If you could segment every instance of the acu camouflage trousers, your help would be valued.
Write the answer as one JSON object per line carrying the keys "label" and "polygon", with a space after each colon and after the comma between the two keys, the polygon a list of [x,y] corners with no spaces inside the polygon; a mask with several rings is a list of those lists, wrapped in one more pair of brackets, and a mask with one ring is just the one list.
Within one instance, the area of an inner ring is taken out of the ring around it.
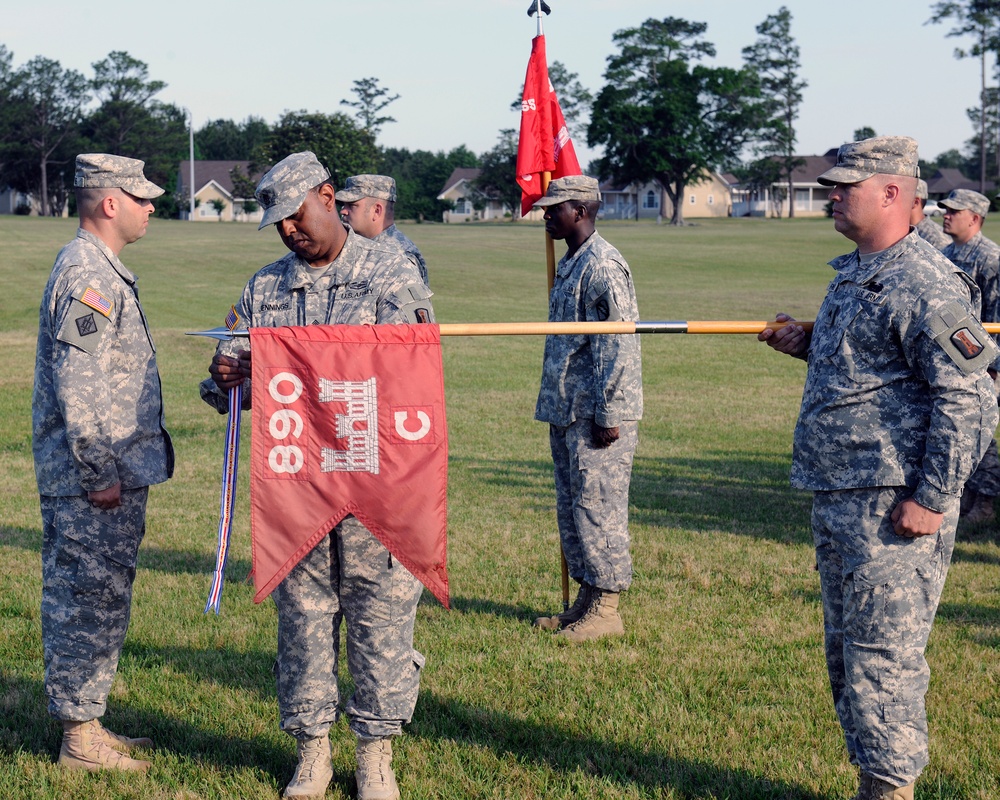
{"label": "acu camouflage trousers", "polygon": [[953,552],[958,515],[958,497],[950,503],[938,534],[910,538],[896,535],[889,515],[897,504],[911,493],[906,487],[884,487],[814,493],[812,525],[822,590],[827,667],[836,711],[842,727],[850,759],[864,772],[898,786],[914,782],[928,762],[928,731],[925,702],[930,672],[924,653]]}
{"label": "acu camouflage trousers", "polygon": [[554,465],[558,529],[570,577],[607,591],[619,592],[629,588],[632,578],[632,567],[628,521],[629,488],[634,455],[638,439],[636,422],[623,422],[620,427],[620,438],[607,448],[595,447],[592,440],[592,419],[578,419],[568,426],[550,425],[550,444]]}
{"label": "acu camouflage trousers", "polygon": [[422,586],[354,516],[347,516],[300,561],[272,593],[278,611],[277,690],[282,729],[297,739],[325,736],[337,719],[339,698],[338,673],[341,622],[346,621],[347,666],[356,688],[345,707],[351,730],[358,736],[373,738],[399,735],[403,724],[410,721],[417,700],[420,672],[425,658],[413,648],[414,622]]}
{"label": "acu camouflage trousers", "polygon": [[45,673],[44,681],[49,713],[58,720],[85,721],[103,717],[128,626],[138,550],[145,532],[145,515],[148,487],[121,492],[121,507],[109,510],[96,509],[85,496],[40,497],[43,532],[41,618]]}

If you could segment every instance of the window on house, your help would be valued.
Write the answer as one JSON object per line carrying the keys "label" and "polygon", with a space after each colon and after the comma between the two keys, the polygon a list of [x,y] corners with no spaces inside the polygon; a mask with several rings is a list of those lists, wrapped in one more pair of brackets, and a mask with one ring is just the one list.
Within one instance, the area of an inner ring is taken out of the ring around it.
{"label": "window on house", "polygon": [[690,196],[689,194],[689,203],[693,206],[696,202],[696,196],[695,194],[691,194]]}
{"label": "window on house", "polygon": [[466,198],[462,197],[457,200],[455,204],[455,213],[464,214],[471,213],[471,205]]}
{"label": "window on house", "polygon": [[658,208],[658,199],[655,192],[651,190],[649,190],[644,197],[643,208],[648,209],[654,209]]}
{"label": "window on house", "polygon": [[714,205],[714,196],[710,194],[707,198],[707,203],[709,206]]}

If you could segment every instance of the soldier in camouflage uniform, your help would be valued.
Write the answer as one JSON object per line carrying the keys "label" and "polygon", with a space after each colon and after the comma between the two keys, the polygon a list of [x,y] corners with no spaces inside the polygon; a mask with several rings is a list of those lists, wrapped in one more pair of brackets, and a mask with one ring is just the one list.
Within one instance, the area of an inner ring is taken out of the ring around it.
{"label": "soldier in camouflage uniform", "polygon": [[425,284],[429,285],[426,262],[416,245],[394,225],[394,206],[397,194],[395,180],[390,176],[363,174],[347,178],[344,188],[336,193],[336,199],[342,204],[340,214],[356,233],[382,243],[392,242],[398,245],[417,268]]}
{"label": "soldier in camouflage uniform", "polygon": [[59,252],[45,289],[40,308],[33,400],[33,450],[42,517],[42,630],[48,711],[65,729],[58,763],[73,769],[146,771],[151,763],[129,756],[135,749],[153,746],[148,737],[130,738],[113,733],[101,725],[129,621],[138,549],[144,534],[148,486],[165,481],[173,471],[173,449],[164,425],[161,389],[153,343],[137,294],[137,278],[118,258],[124,247],[145,235],[154,199],[164,191],[144,178],[142,161],[106,154],[78,155],[74,183],[80,220],[76,238]]}
{"label": "soldier in camouflage uniform", "polygon": [[928,198],[928,187],[926,182],[919,178],[915,197],[910,216],[910,225],[914,227],[918,235],[927,241],[938,250],[942,250],[951,243],[951,237],[946,234],[941,226],[936,223],[923,212]]}
{"label": "soldier in camouflage uniform", "polygon": [[[629,484],[643,405],[639,335],[548,335],[545,344],[542,377],[534,419],[548,423],[555,476],[558,528],[570,576],[580,585],[574,604],[563,613],[536,619],[534,624],[576,643],[625,632],[618,610],[619,594],[631,585],[632,569],[628,523]],[[545,229],[553,239],[566,239],[567,250],[557,267],[549,305],[549,322],[638,321],[638,310],[629,267],[620,253],[594,230],[601,197],[597,181],[589,176],[570,176],[551,181],[546,195],[535,206],[544,208]]]}
{"label": "soldier in camouflage uniform", "polygon": [[834,227],[859,247],[831,262],[836,272],[810,334],[794,323],[762,332],[759,338],[778,350],[809,361],[794,443],[792,485],[814,491],[812,522],[823,600],[827,665],[836,709],[852,763],[860,767],[860,788],[854,800],[912,800],[914,783],[929,760],[925,699],[929,678],[925,649],[953,550],[961,488],[990,441],[999,416],[987,369],[1000,352],[978,321],[979,293],[974,281],[908,228],[918,172],[916,141],[907,137],[877,137],[841,146],[836,165],[817,179],[832,188]]}
{"label": "soldier in camouflage uniform", "polygon": [[[272,593],[278,612],[277,688],[282,728],[297,740],[298,766],[283,795],[290,798],[322,796],[332,778],[329,730],[338,717],[337,667],[341,621],[346,620],[348,665],[356,690],[345,706],[350,726],[357,738],[357,779],[359,800],[390,800],[400,795],[391,764],[391,740],[413,716],[424,658],[413,646],[415,614],[422,586],[354,516],[348,515],[298,563]],[[261,228],[273,224],[290,253],[256,273],[249,281],[236,308],[243,327],[269,327],[323,324],[392,324],[433,322],[430,292],[409,260],[397,249],[358,236],[339,219],[330,174],[309,151],[288,156],[262,177],[255,194],[264,212]],[[202,397],[220,411],[227,411],[228,389],[251,377],[251,353],[230,342],[221,342],[210,367],[211,378],[201,385]]]}
{"label": "soldier in camouflage uniform", "polygon": [[[951,238],[951,243],[943,249],[943,254],[972,277],[981,289],[981,322],[1000,322],[1000,246],[984,236],[981,230],[990,206],[990,200],[980,193],[965,189],[953,190],[940,204],[944,207],[944,230]],[[974,526],[995,519],[994,500],[1000,492],[1000,460],[995,439],[967,484],[963,502],[963,521]],[[996,379],[999,362],[991,366],[990,375]],[[993,337],[1000,344],[1000,337]]]}

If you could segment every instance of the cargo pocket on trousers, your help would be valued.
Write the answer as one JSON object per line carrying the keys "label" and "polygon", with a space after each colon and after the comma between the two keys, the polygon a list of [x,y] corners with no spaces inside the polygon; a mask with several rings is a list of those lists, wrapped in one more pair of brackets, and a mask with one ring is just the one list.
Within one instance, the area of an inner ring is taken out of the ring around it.
{"label": "cargo pocket on trousers", "polygon": [[914,719],[922,719],[924,715],[924,702],[922,698],[914,698],[906,700],[901,700],[897,702],[890,702],[882,704],[881,709],[881,715],[884,722],[891,723],[902,723],[910,721]]}

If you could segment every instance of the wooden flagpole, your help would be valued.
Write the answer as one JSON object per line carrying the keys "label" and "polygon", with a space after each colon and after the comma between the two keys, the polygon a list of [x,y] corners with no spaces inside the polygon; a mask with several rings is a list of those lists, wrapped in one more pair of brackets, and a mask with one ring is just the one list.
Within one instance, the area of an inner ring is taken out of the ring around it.
{"label": "wooden flagpole", "polygon": [[[440,336],[521,335],[611,334],[757,334],[766,329],[777,330],[789,324],[801,326],[807,331],[811,331],[814,323],[808,320],[783,321],[724,320],[720,321],[580,322],[465,323],[439,324]],[[1000,323],[983,323],[983,327],[989,334],[1000,334]]]}
{"label": "wooden flagpole", "polygon": [[[729,320],[723,321],[576,322],[455,323],[445,323],[438,325],[441,336],[527,335],[607,334],[757,334],[766,329],[777,330],[792,323],[810,331],[814,323],[808,320],[780,321]],[[214,329],[187,333],[222,340],[238,338],[249,338],[249,331],[230,331],[224,327]],[[1000,323],[984,323],[983,328],[990,334],[1000,334]]]}
{"label": "wooden flagpole", "polygon": [[[555,274],[555,264],[554,241],[546,230],[545,235],[547,286],[548,291],[547,300],[553,289]],[[561,582],[562,604],[564,613],[569,610],[569,582],[568,565],[560,539],[560,562]],[[551,178],[550,171],[543,171],[542,176],[541,187],[543,196],[547,191]],[[546,325],[557,324],[577,324],[575,323],[546,323]]]}

